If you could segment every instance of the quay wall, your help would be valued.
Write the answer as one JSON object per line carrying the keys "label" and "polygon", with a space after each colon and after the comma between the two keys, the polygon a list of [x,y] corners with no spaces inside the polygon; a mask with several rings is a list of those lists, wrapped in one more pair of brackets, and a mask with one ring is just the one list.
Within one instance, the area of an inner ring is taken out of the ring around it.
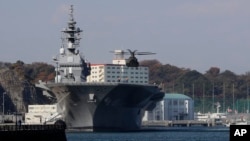
{"label": "quay wall", "polygon": [[59,125],[0,125],[0,138],[7,140],[14,141],[67,141],[67,140],[65,132],[65,126]]}
{"label": "quay wall", "polygon": [[210,127],[211,126],[215,126],[217,125],[213,120],[209,121],[205,121],[189,120],[175,120],[173,121],[165,120],[163,121],[144,121],[142,122],[142,126],[164,126],[168,127],[175,126],[198,126],[196,125],[201,126],[206,126]]}

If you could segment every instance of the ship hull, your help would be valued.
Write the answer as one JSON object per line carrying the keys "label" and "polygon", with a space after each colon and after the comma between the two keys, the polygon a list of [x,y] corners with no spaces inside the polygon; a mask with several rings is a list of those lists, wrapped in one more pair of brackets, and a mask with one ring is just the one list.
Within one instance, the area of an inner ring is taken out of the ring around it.
{"label": "ship hull", "polygon": [[65,121],[68,129],[91,129],[95,131],[120,130],[136,130],[140,129],[141,125],[141,121],[145,111],[153,108],[156,102],[162,99],[164,95],[156,86],[150,85],[145,85],[123,84],[119,83],[105,84],[88,83],[84,84],[61,84],[58,83],[54,84],[47,84],[47,86],[55,95],[57,99],[58,105],[64,121]]}

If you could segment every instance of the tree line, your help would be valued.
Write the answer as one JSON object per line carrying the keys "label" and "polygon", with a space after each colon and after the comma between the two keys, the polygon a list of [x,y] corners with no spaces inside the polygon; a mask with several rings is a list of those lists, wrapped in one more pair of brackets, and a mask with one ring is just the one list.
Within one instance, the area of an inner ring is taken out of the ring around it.
{"label": "tree line", "polygon": [[233,71],[227,70],[221,72],[219,67],[212,67],[203,74],[195,70],[192,70],[188,68],[179,68],[175,66],[168,64],[163,64],[156,60],[145,60],[139,63],[142,65],[148,66],[150,71],[150,83],[154,83],[159,84],[164,92],[169,93],[179,93],[184,94],[194,99],[195,109],[196,112],[216,112],[216,106],[219,102],[220,106],[220,112],[224,112],[230,110],[238,112],[247,112],[250,107],[249,104],[249,98],[250,76],[250,72],[245,72],[247,73],[240,75],[236,75]]}
{"label": "tree line", "polygon": [[[245,72],[247,73],[240,75],[236,75],[233,71],[227,70],[221,72],[219,67],[211,67],[203,74],[195,70],[187,68],[180,68],[173,65],[167,64],[163,64],[157,60],[144,60],[140,62],[140,66],[141,65],[149,67],[149,79],[150,83],[158,84],[162,89],[166,93],[177,93],[184,94],[194,99],[195,109],[196,112],[216,112],[216,104],[220,103],[220,112],[223,112],[229,109],[240,112],[246,112],[249,108],[249,98],[250,76],[250,72]],[[10,63],[0,62],[0,73],[4,71],[11,71],[15,73],[19,78],[24,80],[33,84],[37,83],[39,80],[46,81],[53,81],[55,77],[55,68],[53,65],[41,62],[35,62],[30,64],[26,64],[19,60],[15,63]]]}

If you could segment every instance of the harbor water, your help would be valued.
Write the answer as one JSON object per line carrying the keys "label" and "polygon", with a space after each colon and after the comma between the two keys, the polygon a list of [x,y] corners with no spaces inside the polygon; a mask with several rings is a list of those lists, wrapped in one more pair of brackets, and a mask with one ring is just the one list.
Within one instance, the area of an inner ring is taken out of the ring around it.
{"label": "harbor water", "polygon": [[151,130],[146,129],[141,131],[131,132],[69,132],[66,134],[67,138],[67,141],[229,141],[229,128],[223,127],[166,127],[164,128],[154,128]]}

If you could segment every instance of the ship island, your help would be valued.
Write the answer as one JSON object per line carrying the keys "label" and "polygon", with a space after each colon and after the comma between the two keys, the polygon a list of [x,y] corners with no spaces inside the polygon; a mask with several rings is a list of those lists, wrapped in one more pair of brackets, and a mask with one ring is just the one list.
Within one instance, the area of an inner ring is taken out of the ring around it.
{"label": "ship island", "polygon": [[[141,128],[142,121],[145,111],[152,111],[155,107],[157,102],[163,99],[164,94],[158,86],[154,84],[149,84],[149,71],[148,67],[140,66],[136,57],[135,58],[136,50],[132,51],[117,50],[113,51],[115,56],[111,64],[90,64],[78,49],[80,46],[80,35],[82,31],[79,27],[76,27],[76,22],[73,15],[73,5],[71,5],[69,11],[69,20],[67,24],[67,27],[62,30],[62,45],[59,49],[59,54],[54,57],[53,59],[56,64],[55,71],[56,73],[54,82],[44,82],[40,81],[36,86],[37,88],[42,89],[44,94],[54,96],[59,110],[60,117],[65,123],[68,129],[100,131],[128,131],[137,130]],[[129,58],[125,59],[126,52],[131,55]],[[142,54],[147,54],[147,52],[139,52]]]}

